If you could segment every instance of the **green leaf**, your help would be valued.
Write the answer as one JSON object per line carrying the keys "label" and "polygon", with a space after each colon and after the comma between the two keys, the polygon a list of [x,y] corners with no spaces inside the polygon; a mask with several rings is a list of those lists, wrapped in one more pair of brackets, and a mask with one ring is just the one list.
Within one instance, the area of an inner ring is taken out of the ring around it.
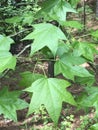
{"label": "green leaf", "polygon": [[16,110],[20,110],[25,108],[28,107],[28,103],[27,103],[24,101],[18,98],[20,94],[20,92],[18,91],[9,92],[7,88],[8,87],[4,87],[0,92],[0,114],[4,114],[4,117],[7,118],[11,119],[12,120],[17,121],[17,117]]}
{"label": "green leaf", "polygon": [[20,75],[22,78],[19,84],[20,84],[20,86],[28,87],[31,86],[32,83],[38,79],[41,78],[46,77],[44,75],[40,74],[33,73],[28,71],[25,72],[21,73],[20,74]]}
{"label": "green leaf", "polygon": [[22,17],[20,16],[13,16],[13,17],[5,19],[6,24],[7,23],[14,24],[18,23],[22,21]]}
{"label": "green leaf", "polygon": [[57,51],[57,56],[61,57],[64,53],[67,53],[70,49],[70,45],[68,44],[66,44],[62,41],[60,42],[59,43]]}
{"label": "green leaf", "polygon": [[83,25],[77,21],[66,21],[66,23],[65,21],[63,25],[66,26],[73,28],[80,29],[82,29]]}
{"label": "green leaf", "polygon": [[85,88],[88,93],[90,94],[94,94],[98,93],[98,87],[94,86],[90,87],[87,87]]}
{"label": "green leaf", "polygon": [[75,76],[84,77],[95,77],[93,75],[89,73],[90,72],[83,67],[79,66],[73,66],[72,68],[72,72]]}
{"label": "green leaf", "polygon": [[15,56],[11,56],[13,55],[9,52],[5,51],[0,51],[0,73],[1,73],[6,69],[15,69],[16,63],[16,57]]}
{"label": "green leaf", "polygon": [[56,20],[59,21],[65,21],[66,19],[66,13],[68,12],[72,12],[76,13],[76,12],[71,6],[69,3],[63,0],[52,0],[54,1],[49,0],[42,3],[44,4],[41,6],[41,10],[39,11],[39,15],[42,16],[45,14],[45,15],[49,15],[47,16],[51,18],[50,19]]}
{"label": "green leaf", "polygon": [[65,64],[70,65],[80,65],[86,62],[86,60],[82,57],[75,55],[72,53],[66,53],[62,55],[60,60]]}
{"label": "green leaf", "polygon": [[7,36],[0,35],[0,52],[1,50],[4,51],[9,51],[10,49],[10,44],[14,43],[14,41],[9,37],[5,37]]}
{"label": "green leaf", "polygon": [[98,38],[98,30],[97,30],[93,32],[92,31],[91,35],[96,38]]}
{"label": "green leaf", "polygon": [[82,97],[80,101],[79,101],[81,106],[90,107],[95,107],[96,111],[96,115],[98,118],[98,87],[88,87],[84,88],[86,89],[87,94],[84,99],[84,97]]}
{"label": "green leaf", "polygon": [[54,57],[54,55],[53,55],[48,47],[45,47],[41,49],[41,53],[45,59],[50,59]]}
{"label": "green leaf", "polygon": [[82,85],[86,85],[89,86],[93,85],[95,81],[95,77],[76,77],[75,80],[76,82]]}
{"label": "green leaf", "polygon": [[22,21],[23,25],[27,24],[31,25],[31,24],[33,21],[34,20],[32,11],[28,11],[30,12],[24,12],[23,17],[22,15],[23,19]]}
{"label": "green leaf", "polygon": [[98,123],[95,124],[90,127],[90,130],[98,130]]}
{"label": "green leaf", "polygon": [[57,124],[60,114],[62,106],[62,103],[63,101],[69,103],[73,105],[77,105],[76,104],[72,96],[65,88],[69,86],[70,84],[70,83],[64,80],[62,80],[54,78],[42,78],[37,80],[28,88],[24,90],[30,92],[33,92],[33,95],[30,103],[29,110],[28,114],[30,114],[36,110],[40,108],[40,106],[44,104],[50,116],[54,122],[56,124]]}
{"label": "green leaf", "polygon": [[66,40],[66,38],[63,32],[57,27],[51,24],[47,23],[42,23],[40,24],[35,24],[34,26],[35,30],[24,38],[24,40],[30,39],[34,39],[34,41],[31,46],[31,55],[32,55],[37,51],[45,47],[46,46],[51,50],[54,55],[55,55],[58,47],[59,41],[60,40]]}
{"label": "green leaf", "polygon": [[65,64],[59,60],[60,61],[56,61],[55,66],[55,70],[54,71],[55,75],[61,74],[68,79],[74,80],[74,74],[73,74],[71,69],[70,66]]}
{"label": "green leaf", "polygon": [[10,48],[10,43],[11,45],[14,41],[9,37],[4,36],[0,35],[0,73],[1,73],[6,69],[14,69],[16,65],[16,57],[15,56],[11,56],[13,55],[9,52]]}
{"label": "green leaf", "polygon": [[95,77],[89,73],[86,69],[80,66],[73,66],[69,64],[66,64],[60,60],[58,61],[56,61],[55,66],[55,75],[62,74],[65,78],[69,79],[74,80],[75,75],[76,76],[83,77]]}
{"label": "green leaf", "polygon": [[80,55],[78,56],[82,55],[87,59],[91,61],[94,61],[94,54],[98,53],[97,52],[96,49],[96,46],[94,44],[86,42],[76,42],[74,48],[74,54],[76,55]]}
{"label": "green leaf", "polygon": [[76,7],[78,3],[80,0],[70,0],[71,5],[74,7]]}

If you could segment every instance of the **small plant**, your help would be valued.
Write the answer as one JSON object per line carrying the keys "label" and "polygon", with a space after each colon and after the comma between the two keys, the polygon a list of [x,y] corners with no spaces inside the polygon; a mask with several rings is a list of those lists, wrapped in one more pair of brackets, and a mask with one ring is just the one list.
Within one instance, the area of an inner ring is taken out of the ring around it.
{"label": "small plant", "polygon": [[70,130],[71,128],[71,126],[74,120],[74,115],[70,115],[63,118],[65,119],[61,122],[61,126],[60,129],[62,130],[67,129],[65,130]]}
{"label": "small plant", "polygon": [[[83,129],[87,129],[90,122],[89,117],[87,116],[80,116],[80,120],[81,122],[79,127],[81,128],[78,128],[82,130]],[[77,128],[77,130],[78,130],[78,129]]]}
{"label": "small plant", "polygon": [[[80,124],[79,128],[75,129],[78,130],[83,130],[83,129],[87,130],[91,130],[91,128],[95,128],[92,126],[94,126],[93,123],[94,125],[96,121],[97,123],[97,118],[96,117],[92,118],[91,118],[87,115],[83,116],[80,116]],[[95,126],[97,126],[96,124]],[[92,130],[93,130],[94,129],[92,129]]]}

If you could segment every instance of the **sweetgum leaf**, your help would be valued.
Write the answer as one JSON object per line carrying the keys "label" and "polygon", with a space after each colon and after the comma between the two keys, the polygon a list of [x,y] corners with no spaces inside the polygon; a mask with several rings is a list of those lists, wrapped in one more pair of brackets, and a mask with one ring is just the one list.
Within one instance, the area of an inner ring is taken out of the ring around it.
{"label": "sweetgum leaf", "polygon": [[95,77],[93,75],[89,73],[90,72],[83,67],[79,66],[73,66],[72,69],[72,71],[75,76],[84,77]]}
{"label": "sweetgum leaf", "polygon": [[92,31],[91,35],[96,38],[98,38],[98,30],[97,30],[93,32]]}
{"label": "sweetgum leaf", "polygon": [[74,7],[76,7],[80,0],[70,0],[71,5]]}
{"label": "sweetgum leaf", "polygon": [[22,20],[24,20],[22,22],[24,26],[26,24],[31,25],[34,19],[32,11],[28,10],[30,11],[24,12],[22,18],[23,16]]}
{"label": "sweetgum leaf", "polygon": [[44,75],[30,72],[31,71],[27,71],[20,74],[20,75],[22,79],[21,80],[19,84],[20,84],[20,86],[28,87],[31,86],[32,83],[38,79],[41,78],[46,77]]}
{"label": "sweetgum leaf", "polygon": [[55,70],[54,68],[55,75],[62,74],[64,74],[62,75],[68,79],[74,80],[74,74],[73,74],[71,69],[70,66],[65,64],[59,60],[60,61],[56,61],[55,66]]}
{"label": "sweetgum leaf", "polygon": [[41,105],[45,105],[46,108],[51,118],[54,122],[56,124],[57,124],[60,114],[62,106],[62,103],[63,101],[69,103],[73,105],[77,105],[76,104],[73,98],[73,97],[66,89],[70,84],[70,83],[64,80],[53,78],[42,78],[40,79],[39,79],[34,82],[33,83],[30,88],[25,89],[25,91],[32,92],[33,92],[33,95],[30,103],[29,110],[28,114],[30,114],[35,111],[35,110],[40,108]]}
{"label": "sweetgum leaf", "polygon": [[66,40],[66,38],[63,32],[57,27],[51,24],[47,23],[41,23],[39,24],[35,24],[34,26],[35,30],[24,38],[24,40],[29,39],[34,39],[34,41],[31,46],[31,55],[32,55],[37,51],[45,47],[46,46],[51,50],[54,55],[55,55],[58,47],[59,41],[60,40]]}
{"label": "sweetgum leaf", "polygon": [[74,55],[72,54],[74,53],[66,53],[61,56],[61,60],[64,64],[71,65],[80,65],[86,62],[86,60],[82,57]]}
{"label": "sweetgum leaf", "polygon": [[58,61],[57,60],[55,64],[55,68],[54,72],[55,70],[55,75],[62,74],[65,78],[69,79],[74,80],[75,75],[76,76],[83,77],[95,77],[89,73],[86,69],[80,66],[75,65],[75,66],[70,65],[72,64],[66,64],[60,60],[59,60]]}
{"label": "sweetgum leaf", "polygon": [[9,52],[10,48],[10,43],[11,45],[14,41],[9,37],[4,36],[0,35],[0,73],[1,73],[6,69],[14,69],[16,64],[16,57],[15,56],[11,56],[13,55]]}
{"label": "sweetgum leaf", "polygon": [[86,42],[76,42],[74,48],[74,54],[79,55],[79,56],[82,55],[87,59],[91,61],[94,61],[94,54],[98,53],[96,49],[96,46],[94,44]]}
{"label": "sweetgum leaf", "polygon": [[83,27],[83,25],[77,21],[66,21],[66,23],[65,21],[63,25],[66,26],[78,29],[82,29]]}
{"label": "sweetgum leaf", "polygon": [[57,53],[56,53],[58,57],[61,57],[64,53],[68,53],[68,52],[70,49],[70,45],[69,44],[65,44],[62,40],[60,43],[59,41],[58,50],[57,48]]}
{"label": "sweetgum leaf", "polygon": [[1,73],[6,69],[14,69],[16,65],[16,57],[15,56],[11,56],[13,55],[9,52],[5,51],[0,51],[0,73]]}
{"label": "sweetgum leaf", "polygon": [[4,87],[0,92],[0,114],[4,114],[4,117],[7,118],[8,118],[14,121],[17,121],[17,117],[16,110],[20,110],[25,108],[28,107],[28,103],[27,103],[24,101],[18,98],[20,94],[20,92],[18,91],[9,92],[7,87]]}
{"label": "sweetgum leaf", "polygon": [[95,107],[96,111],[96,115],[98,118],[98,87],[93,87],[95,86],[91,87],[87,87],[85,88],[87,93],[87,94],[84,98],[84,96],[80,98],[82,99],[78,101],[79,105],[85,107]]}
{"label": "sweetgum leaf", "polygon": [[5,19],[5,22],[8,23],[13,24],[17,23],[17,24],[21,22],[22,21],[22,17],[20,16],[13,16],[13,17]]}
{"label": "sweetgum leaf", "polygon": [[98,123],[94,124],[90,127],[90,130],[98,130]]}
{"label": "sweetgum leaf", "polygon": [[0,51],[9,51],[10,49],[10,44],[11,44],[15,42],[9,37],[5,37],[7,36],[0,35]]}
{"label": "sweetgum leaf", "polygon": [[76,77],[75,80],[76,82],[82,85],[92,86],[93,85],[95,81],[95,77],[90,77],[92,76],[88,77]]}
{"label": "sweetgum leaf", "polygon": [[38,12],[40,17],[44,16],[42,15],[47,15],[48,17],[46,18],[50,19],[48,18],[55,20],[59,22],[64,22],[66,19],[66,13],[68,12],[72,12],[76,13],[76,12],[71,6],[68,2],[61,0],[52,0],[54,1],[49,0],[44,2],[43,3],[41,7],[41,10]]}

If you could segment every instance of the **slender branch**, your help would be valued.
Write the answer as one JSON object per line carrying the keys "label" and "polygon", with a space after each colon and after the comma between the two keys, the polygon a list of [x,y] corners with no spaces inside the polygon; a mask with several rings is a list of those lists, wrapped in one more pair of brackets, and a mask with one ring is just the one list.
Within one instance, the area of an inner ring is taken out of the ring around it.
{"label": "slender branch", "polygon": [[85,35],[79,36],[74,37],[76,38],[80,38],[90,36],[91,34],[90,33]]}
{"label": "slender branch", "polygon": [[9,37],[13,37],[17,35],[26,31],[28,31],[32,29],[33,28],[28,28],[30,29],[25,29],[18,32],[9,36]]}
{"label": "slender branch", "polygon": [[86,4],[86,0],[84,0],[83,3],[83,9],[84,7],[83,12],[83,18],[84,30],[85,32],[86,20],[86,8],[85,10]]}
{"label": "slender branch", "polygon": [[[58,60],[52,59],[34,59],[36,60],[32,60],[33,62],[42,61],[40,62],[49,61],[54,61],[54,62]],[[19,59],[23,59],[24,58],[27,62],[31,61],[31,60],[32,58],[20,57],[17,58]]]}
{"label": "slender branch", "polygon": [[16,56],[18,57],[27,49],[32,45],[28,45],[24,47],[23,50],[20,51]]}
{"label": "slender branch", "polygon": [[1,79],[8,73],[10,69],[5,70],[0,76],[0,80]]}
{"label": "slender branch", "polygon": [[37,66],[38,60],[34,66],[33,73],[34,73]]}

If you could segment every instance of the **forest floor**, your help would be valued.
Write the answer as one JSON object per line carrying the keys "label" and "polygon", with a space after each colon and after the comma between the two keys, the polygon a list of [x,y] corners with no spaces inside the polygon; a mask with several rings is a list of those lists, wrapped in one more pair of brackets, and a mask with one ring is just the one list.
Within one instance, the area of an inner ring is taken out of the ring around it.
{"label": "forest floor", "polygon": [[[21,111],[17,111],[18,118],[18,122],[16,123],[10,120],[4,119],[3,116],[0,116],[0,130],[89,130],[85,128],[87,127],[85,126],[89,124],[89,119],[92,119],[92,124],[95,120],[94,119],[94,110],[93,108],[89,110],[89,114],[87,114],[83,111],[85,110],[76,110],[76,108],[72,106],[68,105],[66,106],[64,105],[62,110],[58,126],[58,128],[54,127],[52,122],[51,121],[46,112],[42,117],[40,114],[32,114],[31,116],[27,117],[26,116],[27,109]],[[21,78],[19,73],[21,73],[25,71],[29,71],[33,72],[34,66],[35,63],[31,62],[33,61],[27,61],[23,60],[22,62],[17,63],[17,66],[13,76],[13,71],[9,71],[7,75],[6,76],[0,79],[0,87],[5,86],[9,86],[10,91],[11,90],[15,90],[24,89],[24,85],[20,87],[19,83],[20,79]],[[92,29],[97,30],[98,28],[98,19],[97,21],[94,13],[92,14],[87,14],[86,17],[86,24],[85,26],[87,31],[84,31],[84,35],[83,33],[79,33],[78,36],[81,40],[86,40],[90,41],[90,37],[87,32],[88,30],[92,28]],[[81,86],[75,86],[73,90],[71,90],[72,93],[77,95],[82,91]],[[25,100],[29,100],[28,98],[28,94],[26,93],[20,96]],[[38,65],[36,71],[39,73],[43,73],[42,69],[41,69],[40,65]],[[47,65],[46,61],[43,65],[47,72]],[[84,67],[88,67],[88,64],[86,63],[85,62]],[[66,122],[68,127],[66,128],[65,129]],[[97,74],[96,78],[96,80],[98,76]],[[98,62],[98,60],[95,61]],[[75,31],[77,30],[72,30]],[[84,129],[83,127],[84,124]],[[24,58],[25,60],[25,57]],[[79,128],[81,129],[78,129]]]}

